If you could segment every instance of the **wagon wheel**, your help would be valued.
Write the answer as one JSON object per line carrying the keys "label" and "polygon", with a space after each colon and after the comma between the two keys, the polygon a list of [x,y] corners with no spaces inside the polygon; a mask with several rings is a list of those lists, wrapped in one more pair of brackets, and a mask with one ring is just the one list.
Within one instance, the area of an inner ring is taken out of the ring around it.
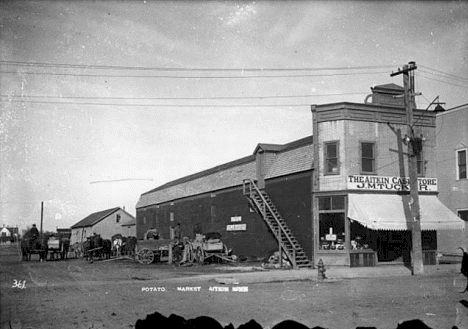
{"label": "wagon wheel", "polygon": [[137,258],[140,263],[143,264],[151,264],[154,260],[154,253],[150,250],[146,248],[142,248],[144,249],[139,250],[137,254]]}
{"label": "wagon wheel", "polygon": [[196,254],[195,256],[196,260],[199,264],[203,264],[205,259],[205,254],[202,248],[200,247],[199,246],[196,250]]}
{"label": "wagon wheel", "polygon": [[195,260],[195,251],[192,244],[190,243],[187,244],[188,249],[187,254],[187,261],[190,262],[194,262]]}

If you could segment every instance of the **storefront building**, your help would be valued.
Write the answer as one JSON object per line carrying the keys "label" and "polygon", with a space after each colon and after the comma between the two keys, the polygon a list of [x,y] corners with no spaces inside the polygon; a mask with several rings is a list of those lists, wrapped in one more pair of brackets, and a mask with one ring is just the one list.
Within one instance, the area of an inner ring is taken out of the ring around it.
{"label": "storefront building", "polygon": [[[182,236],[193,237],[195,228],[204,232],[220,232],[224,242],[239,256],[262,258],[272,251],[284,252],[295,267],[309,267],[321,260],[327,265],[370,266],[388,262],[411,264],[411,238],[410,205],[407,150],[404,140],[407,129],[406,112],[401,99],[392,97],[402,95],[402,88],[393,84],[372,87],[372,101],[360,104],[347,102],[312,106],[312,135],[283,145],[271,144],[258,144],[252,155],[167,183],[141,195],[136,207],[136,235],[140,240],[148,229],[157,229],[162,238],[168,238],[172,228],[179,224]],[[420,138],[421,148],[417,160],[422,238],[425,264],[433,264],[439,251],[446,253],[455,252],[459,246],[456,238],[464,235],[464,222],[439,201],[435,151],[436,141],[435,113],[415,109],[414,134]]]}
{"label": "storefront building", "polygon": [[[388,85],[374,88],[373,102],[364,104],[340,103],[312,106],[314,139],[314,164],[312,190],[314,245],[314,259],[316,264],[319,259],[329,265],[372,266],[379,263],[396,262],[411,264],[411,205],[413,201],[409,195],[408,154],[405,138],[407,130],[405,109],[399,104],[386,105],[392,102],[394,93],[398,93],[398,86]],[[420,137],[422,149],[417,158],[420,212],[422,236],[423,259],[426,264],[435,264],[439,244],[443,244],[446,252],[455,252],[459,246],[453,238],[463,236],[463,223],[457,216],[441,203],[437,197],[438,193],[435,146],[436,142],[435,113],[415,110],[414,135]]]}

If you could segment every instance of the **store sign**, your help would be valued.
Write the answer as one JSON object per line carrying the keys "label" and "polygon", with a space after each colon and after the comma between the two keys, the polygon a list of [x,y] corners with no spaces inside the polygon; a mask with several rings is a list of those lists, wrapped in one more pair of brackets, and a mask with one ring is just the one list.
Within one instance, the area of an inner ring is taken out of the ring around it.
{"label": "store sign", "polygon": [[337,235],[335,234],[329,234],[325,235],[325,240],[328,241],[336,241],[337,239]]}
{"label": "store sign", "polygon": [[246,224],[235,224],[233,225],[227,225],[227,226],[226,230],[229,231],[246,231]]}
{"label": "store sign", "polygon": [[[354,190],[376,190],[399,191],[410,191],[409,178],[407,177],[404,178],[395,176],[394,177],[388,176],[379,176],[357,175],[348,175],[347,180],[347,188]],[[437,191],[437,178],[418,178],[418,191]]]}
{"label": "store sign", "polygon": [[243,219],[242,218],[241,216],[233,216],[235,217],[231,217],[231,222],[239,222]]}

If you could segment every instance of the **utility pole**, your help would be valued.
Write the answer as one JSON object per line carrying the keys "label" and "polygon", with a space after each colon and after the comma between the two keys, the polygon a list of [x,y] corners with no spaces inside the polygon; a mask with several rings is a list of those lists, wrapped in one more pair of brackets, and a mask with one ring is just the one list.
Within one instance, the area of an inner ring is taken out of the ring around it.
{"label": "utility pole", "polygon": [[398,69],[398,72],[390,74],[392,77],[403,73],[404,95],[404,100],[407,117],[407,130],[408,152],[408,166],[410,186],[410,202],[409,206],[411,211],[411,220],[409,221],[412,225],[411,229],[412,237],[412,251],[411,255],[412,265],[412,275],[421,275],[424,271],[423,264],[420,219],[420,211],[418,187],[417,166],[417,155],[422,151],[422,139],[414,137],[413,124],[413,106],[415,105],[414,96],[414,79],[413,72],[417,67],[415,63],[410,61],[408,65],[404,65],[402,70]]}
{"label": "utility pole", "polygon": [[43,235],[43,214],[44,202],[41,202],[41,216],[40,231],[40,238],[42,241]]}

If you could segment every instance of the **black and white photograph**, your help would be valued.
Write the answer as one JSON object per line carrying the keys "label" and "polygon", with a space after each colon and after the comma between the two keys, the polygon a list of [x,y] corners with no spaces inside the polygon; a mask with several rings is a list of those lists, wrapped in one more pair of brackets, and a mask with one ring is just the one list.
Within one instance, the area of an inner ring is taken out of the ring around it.
{"label": "black and white photograph", "polygon": [[221,329],[358,329],[468,329],[468,1],[242,1],[60,0],[54,1],[0,0],[0,329],[210,328]]}

